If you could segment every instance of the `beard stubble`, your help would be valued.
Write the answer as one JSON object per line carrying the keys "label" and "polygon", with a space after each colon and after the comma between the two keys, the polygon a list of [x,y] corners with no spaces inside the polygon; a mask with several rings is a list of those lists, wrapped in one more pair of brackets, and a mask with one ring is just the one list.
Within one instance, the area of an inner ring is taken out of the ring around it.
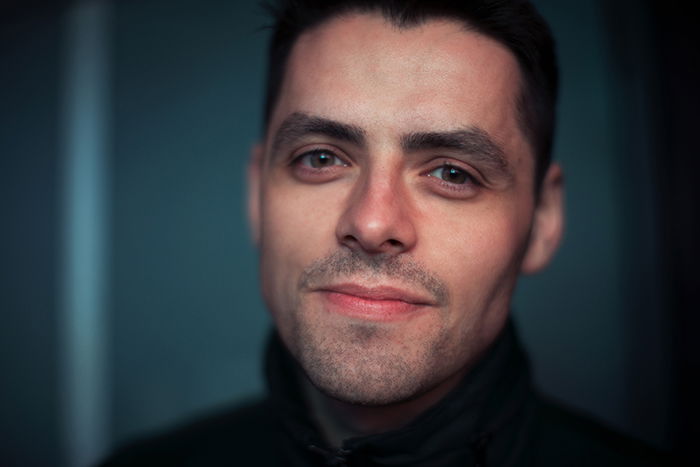
{"label": "beard stubble", "polygon": [[[314,318],[313,314],[299,303],[287,315],[292,321],[290,349],[301,365],[312,384],[329,396],[347,403],[368,406],[383,406],[407,401],[420,396],[446,378],[445,363],[453,361],[455,356],[449,345],[450,335],[446,319],[430,326],[424,334],[411,339],[402,332],[402,328],[393,324],[369,322],[336,321],[330,322]],[[394,256],[367,256],[351,250],[337,252],[310,265],[301,276],[298,287],[300,291],[312,290],[315,285],[327,283],[335,279],[360,275],[374,279],[389,278],[398,279],[405,284],[422,288],[432,296],[436,303],[446,305],[448,298],[447,288],[443,282],[420,265],[408,259]],[[428,313],[441,313],[437,309]]]}

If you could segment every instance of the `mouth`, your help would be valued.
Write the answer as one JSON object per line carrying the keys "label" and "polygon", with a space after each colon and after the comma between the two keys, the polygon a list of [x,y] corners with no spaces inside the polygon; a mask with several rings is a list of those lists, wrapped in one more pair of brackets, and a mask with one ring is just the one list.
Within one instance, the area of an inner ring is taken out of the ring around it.
{"label": "mouth", "polygon": [[322,287],[315,290],[322,298],[325,303],[325,309],[330,312],[365,320],[378,321],[392,321],[407,318],[427,307],[432,307],[437,305],[436,301],[427,296],[407,289],[388,286],[374,286],[368,287],[349,283]]}

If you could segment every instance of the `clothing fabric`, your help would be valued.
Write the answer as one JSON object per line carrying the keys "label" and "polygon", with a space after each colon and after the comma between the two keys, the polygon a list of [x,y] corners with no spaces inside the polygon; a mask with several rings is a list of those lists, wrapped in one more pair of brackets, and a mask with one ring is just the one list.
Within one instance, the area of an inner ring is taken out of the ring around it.
{"label": "clothing fabric", "polygon": [[302,372],[276,335],[271,336],[266,355],[266,367],[269,395],[262,400],[242,406],[225,413],[213,415],[179,429],[127,446],[103,463],[103,467],[132,466],[276,466],[309,467],[336,466],[359,467],[382,466],[478,467],[501,466],[645,466],[670,465],[670,460],[644,444],[616,433],[589,419],[562,408],[542,398],[533,390],[528,362],[516,335],[513,325],[509,323],[489,351],[452,392],[405,427],[386,433],[348,439],[338,448],[330,446],[324,441],[305,400],[299,379]]}

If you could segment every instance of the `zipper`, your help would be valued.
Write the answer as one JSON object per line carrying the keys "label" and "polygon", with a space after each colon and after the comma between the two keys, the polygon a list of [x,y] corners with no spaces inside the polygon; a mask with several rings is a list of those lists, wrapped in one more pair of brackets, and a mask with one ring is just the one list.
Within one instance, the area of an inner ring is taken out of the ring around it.
{"label": "zipper", "polygon": [[311,451],[322,456],[324,459],[326,467],[348,467],[348,458],[352,451],[340,448],[336,449],[325,449],[310,443],[306,448]]}

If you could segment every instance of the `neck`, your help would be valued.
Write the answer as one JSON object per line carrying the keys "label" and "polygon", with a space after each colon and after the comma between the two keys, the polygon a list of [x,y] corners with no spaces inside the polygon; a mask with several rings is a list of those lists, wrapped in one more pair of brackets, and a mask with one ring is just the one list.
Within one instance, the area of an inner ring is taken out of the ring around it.
{"label": "neck", "polygon": [[465,368],[453,375],[429,391],[410,400],[382,406],[367,406],[351,404],[329,397],[310,383],[307,378],[303,378],[304,392],[322,432],[329,443],[335,446],[341,446],[343,440],[352,437],[364,436],[396,430],[406,425],[444,398],[461,380],[466,372]]}

